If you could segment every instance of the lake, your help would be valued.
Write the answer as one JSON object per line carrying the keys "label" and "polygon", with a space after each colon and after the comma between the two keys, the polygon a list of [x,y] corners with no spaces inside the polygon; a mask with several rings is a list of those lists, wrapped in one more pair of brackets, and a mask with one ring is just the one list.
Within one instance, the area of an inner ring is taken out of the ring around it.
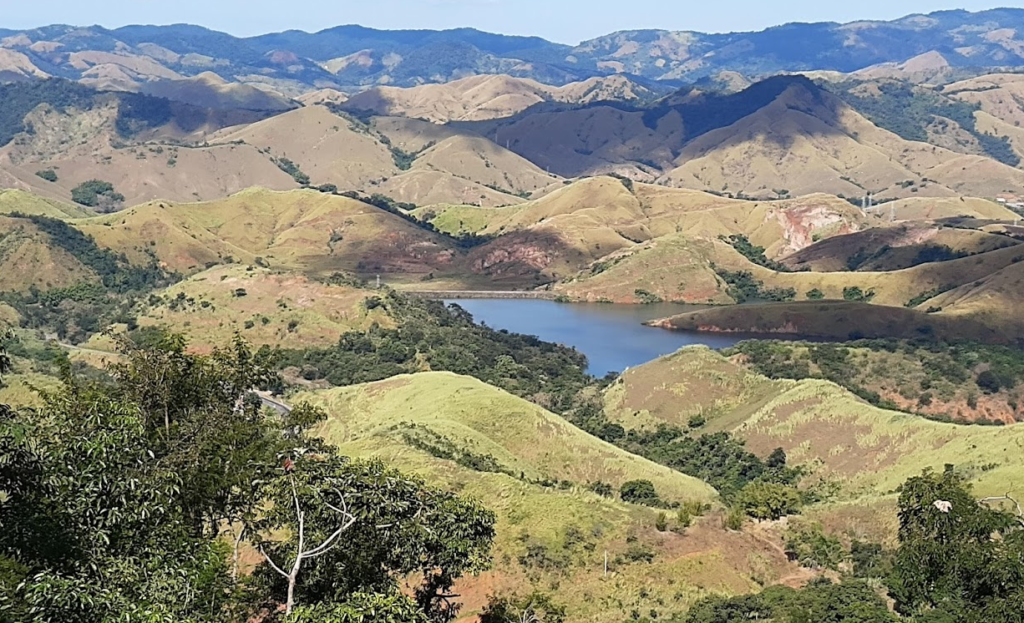
{"label": "lake", "polygon": [[543,340],[573,347],[588,357],[591,375],[603,376],[609,372],[619,372],[648,362],[686,346],[702,344],[715,349],[727,348],[753,336],[746,335],[681,332],[643,326],[644,322],[696,310],[703,307],[668,303],[651,305],[565,304],[542,300],[464,299],[445,302],[457,304],[472,314],[475,320],[495,329],[536,336]]}

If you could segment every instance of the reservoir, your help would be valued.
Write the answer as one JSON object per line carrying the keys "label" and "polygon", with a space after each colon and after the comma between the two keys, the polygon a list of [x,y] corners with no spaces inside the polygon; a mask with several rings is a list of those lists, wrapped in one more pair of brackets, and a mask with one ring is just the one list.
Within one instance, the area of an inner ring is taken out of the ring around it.
{"label": "reservoir", "polygon": [[609,372],[619,372],[648,362],[686,346],[702,344],[717,349],[730,347],[739,342],[756,336],[747,335],[681,332],[643,326],[644,322],[697,310],[703,307],[667,303],[651,305],[565,304],[544,300],[465,299],[445,302],[457,304],[472,314],[475,320],[495,329],[536,336],[543,340],[573,347],[587,356],[590,366],[588,372],[596,376],[603,376]]}

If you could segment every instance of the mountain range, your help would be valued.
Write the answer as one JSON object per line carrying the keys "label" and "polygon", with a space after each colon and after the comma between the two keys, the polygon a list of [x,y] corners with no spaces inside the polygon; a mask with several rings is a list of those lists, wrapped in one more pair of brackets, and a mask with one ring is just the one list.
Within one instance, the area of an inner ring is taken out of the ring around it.
{"label": "mountain range", "polygon": [[500,35],[469,29],[446,30],[384,31],[344,25],[314,33],[292,31],[242,38],[192,25],[132,26],[114,29],[57,25],[22,31],[0,29],[0,80],[52,76],[82,81],[103,88],[135,89],[152,81],[181,79],[212,71],[229,81],[271,87],[292,97],[310,89],[329,88],[348,90],[380,85],[403,86],[444,82],[481,74],[504,74],[559,85],[599,76],[627,74],[646,84],[660,82],[673,86],[715,77],[725,70],[755,77],[790,71],[834,71],[848,73],[888,64],[898,65],[924,55],[943,66],[981,68],[1008,67],[1024,63],[1024,10],[1007,8],[973,13],[960,10],[914,15],[890,22],[788,24],[756,32],[720,34],[643,30],[617,32],[572,46],[537,38]]}

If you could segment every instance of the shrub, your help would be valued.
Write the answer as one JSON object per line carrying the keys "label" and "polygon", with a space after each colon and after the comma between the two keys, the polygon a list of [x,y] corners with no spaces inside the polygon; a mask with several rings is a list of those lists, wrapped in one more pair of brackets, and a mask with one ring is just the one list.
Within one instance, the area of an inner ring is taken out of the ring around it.
{"label": "shrub", "polygon": [[821,525],[816,522],[795,527],[789,531],[786,537],[786,551],[790,559],[797,561],[800,565],[809,568],[822,568],[837,571],[847,556],[838,538],[825,534]]}
{"label": "shrub", "polygon": [[624,483],[620,488],[620,493],[621,499],[625,502],[656,507],[661,505],[662,502],[656,491],[654,484],[648,480],[635,480]]}
{"label": "shrub", "polygon": [[764,481],[755,481],[744,487],[740,492],[738,498],[738,503],[747,515],[753,518],[763,520],[777,520],[785,516],[798,512],[801,502],[800,492],[793,486]]}
{"label": "shrub", "polygon": [[54,169],[50,168],[50,169],[41,170],[36,172],[37,176],[49,182],[53,183],[58,181],[58,176]]}
{"label": "shrub", "polygon": [[81,205],[107,210],[117,209],[125,200],[124,196],[119,193],[115,192],[113,185],[109,182],[98,180],[90,180],[79,185],[72,190],[72,200]]}
{"label": "shrub", "polygon": [[875,294],[874,290],[863,291],[859,286],[852,286],[844,288],[843,293],[843,297],[846,301],[869,302],[874,298]]}
{"label": "shrub", "polygon": [[743,508],[733,506],[723,518],[723,528],[728,530],[739,531],[742,529],[746,514]]}
{"label": "shrub", "polygon": [[815,288],[807,292],[806,297],[809,300],[823,300],[825,297],[824,293],[818,288]]}

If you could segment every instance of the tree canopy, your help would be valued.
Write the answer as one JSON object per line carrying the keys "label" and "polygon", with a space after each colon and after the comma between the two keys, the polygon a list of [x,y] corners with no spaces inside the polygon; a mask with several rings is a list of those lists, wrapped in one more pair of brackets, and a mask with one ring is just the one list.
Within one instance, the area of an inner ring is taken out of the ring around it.
{"label": "tree canopy", "polygon": [[[56,622],[170,621],[181,622],[245,621],[257,613],[274,621],[288,591],[274,566],[294,567],[295,552],[318,553],[303,559],[284,618],[290,621],[363,621],[369,611],[395,621],[449,621],[459,610],[449,590],[459,576],[487,567],[495,517],[477,504],[375,463],[350,460],[304,431],[325,414],[303,404],[283,416],[264,408],[252,391],[275,380],[268,351],[253,352],[241,339],[208,355],[191,354],[182,338],[171,335],[145,348],[123,340],[120,363],[108,369],[109,381],[88,383],[65,372],[61,389],[43,394],[44,406],[36,410],[0,409],[0,620]],[[252,574],[237,572],[239,549],[260,553],[260,560]],[[410,598],[398,591],[398,580],[414,573],[423,581]],[[327,539],[343,525],[346,539]],[[337,507],[344,508],[344,522],[339,526]]]}

